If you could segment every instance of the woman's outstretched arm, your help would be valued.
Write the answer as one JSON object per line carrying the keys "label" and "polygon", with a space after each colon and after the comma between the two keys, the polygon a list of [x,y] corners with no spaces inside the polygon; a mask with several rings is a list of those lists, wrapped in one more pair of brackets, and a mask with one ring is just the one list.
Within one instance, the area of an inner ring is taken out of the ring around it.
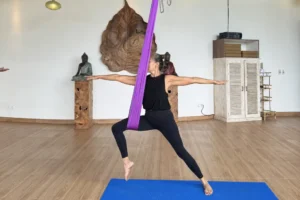
{"label": "woman's outstretched arm", "polygon": [[171,75],[167,75],[169,76],[166,76],[166,81],[168,86],[184,86],[194,84],[208,84],[223,85],[227,82],[225,81],[221,81],[206,79],[198,77],[183,77]]}
{"label": "woman's outstretched arm", "polygon": [[125,84],[129,85],[133,85],[134,86],[136,82],[136,76],[120,75],[116,74],[113,74],[109,75],[102,75],[88,76],[86,77],[88,81],[89,80],[95,80],[99,79],[111,81],[115,81]]}

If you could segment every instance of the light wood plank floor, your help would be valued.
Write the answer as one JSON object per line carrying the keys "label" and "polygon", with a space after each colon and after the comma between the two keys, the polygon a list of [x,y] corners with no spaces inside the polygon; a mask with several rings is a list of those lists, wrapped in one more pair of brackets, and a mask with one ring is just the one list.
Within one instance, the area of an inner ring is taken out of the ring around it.
{"label": "light wood plank floor", "polygon": [[[75,131],[71,125],[53,125],[6,123],[0,123],[0,199],[15,200],[99,200],[110,178],[123,178],[122,162],[109,125],[97,125],[87,131]],[[198,162],[205,176],[211,180],[252,181],[265,181],[280,199],[295,200],[300,200],[300,118],[286,117],[264,122],[255,122],[227,124],[214,120],[180,123],[179,127],[186,147]],[[174,152],[158,131],[149,131],[147,132],[126,132],[130,156],[136,163],[131,178],[152,179],[169,179],[196,180],[196,178]]]}

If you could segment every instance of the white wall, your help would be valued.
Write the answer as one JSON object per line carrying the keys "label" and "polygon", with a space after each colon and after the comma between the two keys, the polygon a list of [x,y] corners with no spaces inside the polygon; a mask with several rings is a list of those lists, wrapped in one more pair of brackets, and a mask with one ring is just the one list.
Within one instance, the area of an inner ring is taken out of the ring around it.
{"label": "white wall", "polygon": [[[99,60],[100,56],[98,52],[101,34],[110,19],[123,5],[123,0],[110,0],[110,2],[102,0],[88,0],[84,1],[60,0],[64,8],[55,12],[47,10],[44,6],[45,0],[0,0],[0,65],[10,68],[10,72],[0,73],[0,116],[11,117],[54,119],[73,119],[74,102],[73,83],[69,79],[75,74],[83,52],[88,53],[95,74],[105,74],[109,72]],[[266,69],[273,72],[273,108],[278,111],[300,111],[300,22],[296,9],[291,7],[287,0],[231,0],[231,31],[243,31],[243,37],[249,39],[260,39],[262,60]],[[165,8],[165,14],[158,14],[155,32],[157,37],[160,52],[170,51],[178,73],[185,76],[199,76],[207,78],[213,78],[212,61],[212,41],[218,33],[226,30],[226,0],[193,0],[185,1],[173,0],[173,5]],[[126,118],[129,108],[133,87],[105,81],[95,81],[94,86],[94,119]],[[194,85],[179,89],[179,116],[192,116],[201,115],[199,104],[205,104],[204,113],[209,114],[213,113],[213,87],[209,85]],[[147,20],[151,1],[128,0],[130,5]],[[287,74],[278,76],[277,69],[284,69]]]}

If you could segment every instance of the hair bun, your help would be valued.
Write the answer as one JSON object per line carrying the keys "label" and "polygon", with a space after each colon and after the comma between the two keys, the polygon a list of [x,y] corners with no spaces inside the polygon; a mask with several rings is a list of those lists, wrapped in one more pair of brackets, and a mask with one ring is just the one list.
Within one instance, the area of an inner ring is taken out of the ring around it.
{"label": "hair bun", "polygon": [[166,62],[170,62],[170,58],[171,56],[169,52],[166,52],[164,56]]}
{"label": "hair bun", "polygon": [[155,55],[155,60],[159,62],[162,62],[163,60],[163,55],[161,55],[157,53]]}
{"label": "hair bun", "polygon": [[163,72],[168,69],[170,64],[171,64],[170,59],[171,56],[169,52],[164,53],[166,54],[160,54],[156,53],[155,56],[155,61],[158,62],[159,62],[159,67],[160,71],[164,71]]}
{"label": "hair bun", "polygon": [[168,67],[170,60],[170,55],[167,51],[164,56],[164,64],[167,68]]}

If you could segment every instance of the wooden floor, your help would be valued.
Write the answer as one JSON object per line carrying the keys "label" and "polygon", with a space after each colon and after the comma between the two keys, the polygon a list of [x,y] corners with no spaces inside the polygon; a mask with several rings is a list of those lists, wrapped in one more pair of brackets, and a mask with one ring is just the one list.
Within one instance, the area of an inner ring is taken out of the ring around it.
{"label": "wooden floor", "polygon": [[[75,131],[72,125],[50,125],[7,123],[0,123],[0,199],[15,200],[99,200],[110,178],[123,178],[123,172],[121,159],[109,126],[98,125],[87,131]],[[179,127],[186,147],[198,162],[205,176],[211,180],[252,181],[265,181],[280,199],[293,200],[300,200],[300,118],[290,118],[286,117],[264,122],[254,122],[227,124],[214,120],[180,123]],[[196,180],[196,178],[176,155],[158,131],[140,132],[126,132],[130,156],[136,164],[131,178],[154,179],[173,179]]]}

